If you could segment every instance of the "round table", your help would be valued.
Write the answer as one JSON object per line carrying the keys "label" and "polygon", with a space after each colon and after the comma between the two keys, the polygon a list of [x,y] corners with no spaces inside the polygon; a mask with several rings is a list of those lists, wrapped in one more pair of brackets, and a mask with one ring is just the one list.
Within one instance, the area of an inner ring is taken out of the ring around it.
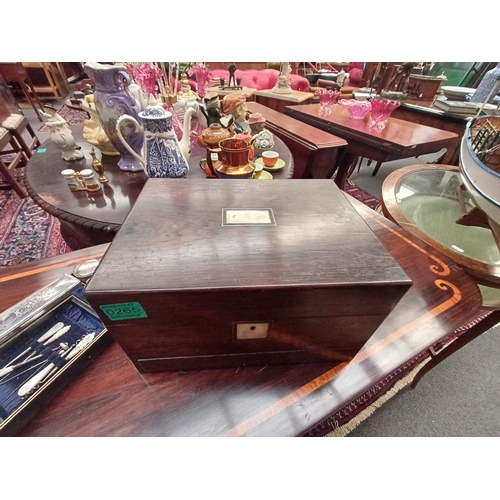
{"label": "round table", "polygon": [[[72,125],[73,135],[85,155],[83,159],[66,163],[61,157],[61,151],[54,146],[50,140],[46,141],[31,158],[26,169],[26,185],[29,195],[43,210],[60,219],[61,233],[68,246],[74,250],[110,242],[121,226],[140,193],[148,177],[144,172],[123,172],[117,166],[118,156],[102,156],[101,161],[110,183],[102,185],[102,190],[96,193],[84,191],[74,192],[70,191],[64,178],[60,172],[68,168],[78,171],[91,167],[92,159],[90,153],[92,146],[83,139],[83,124]],[[275,150],[280,153],[280,158],[285,161],[285,168],[272,173],[274,179],[292,178],[294,166],[293,156],[282,140],[275,136]],[[189,178],[207,178],[199,165],[200,160],[205,157],[206,151],[195,144],[189,160]],[[207,179],[219,183],[218,179]],[[100,157],[100,152],[96,150],[96,155]]]}
{"label": "round table", "polygon": [[464,225],[464,221],[456,223],[475,206],[467,192],[459,188],[462,183],[459,168],[455,166],[427,164],[410,166],[396,170],[385,179],[382,189],[382,208],[384,215],[411,233],[448,256],[468,271],[480,286],[483,297],[483,306],[495,309],[500,306],[500,251],[491,230],[483,225]]}
{"label": "round table", "polygon": [[[431,350],[431,359],[417,374],[410,385],[414,388],[425,374],[442,361],[500,322],[500,251],[490,228],[484,224],[484,219],[478,217],[476,225],[465,225],[463,215],[475,207],[467,191],[461,189],[462,182],[459,168],[455,166],[431,164],[402,167],[386,177],[382,187],[382,209],[385,216],[395,222],[413,235],[421,239],[453,260],[473,276],[481,291],[483,308],[492,311],[489,315],[467,330],[452,342],[436,353]],[[443,267],[438,260],[432,263],[438,270]]]}

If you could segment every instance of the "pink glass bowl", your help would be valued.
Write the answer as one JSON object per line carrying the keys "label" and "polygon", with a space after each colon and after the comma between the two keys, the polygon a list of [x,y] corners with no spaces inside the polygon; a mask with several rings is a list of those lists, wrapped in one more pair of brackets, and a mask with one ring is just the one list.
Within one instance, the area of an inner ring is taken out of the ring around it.
{"label": "pink glass bowl", "polygon": [[371,113],[372,125],[378,128],[383,128],[394,109],[396,109],[400,104],[400,102],[386,99],[371,99]]}
{"label": "pink glass bowl", "polygon": [[371,102],[366,100],[364,101],[359,101],[355,99],[341,99],[338,104],[345,106],[347,109],[351,118],[360,120],[364,118],[369,111],[370,113],[371,107]]}
{"label": "pink glass bowl", "polygon": [[323,89],[319,91],[319,96],[320,106],[323,107],[330,107],[334,105],[340,93],[339,91],[330,89]]}

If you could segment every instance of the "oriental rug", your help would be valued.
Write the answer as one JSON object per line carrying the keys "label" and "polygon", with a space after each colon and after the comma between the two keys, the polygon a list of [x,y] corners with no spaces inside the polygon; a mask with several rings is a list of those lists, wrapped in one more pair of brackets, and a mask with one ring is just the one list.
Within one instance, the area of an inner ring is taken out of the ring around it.
{"label": "oriental rug", "polygon": [[[70,251],[60,234],[59,220],[48,214],[29,197],[22,199],[11,189],[0,189],[0,267],[10,266],[61,254]],[[20,184],[24,186],[24,169],[19,168],[14,172]]]}

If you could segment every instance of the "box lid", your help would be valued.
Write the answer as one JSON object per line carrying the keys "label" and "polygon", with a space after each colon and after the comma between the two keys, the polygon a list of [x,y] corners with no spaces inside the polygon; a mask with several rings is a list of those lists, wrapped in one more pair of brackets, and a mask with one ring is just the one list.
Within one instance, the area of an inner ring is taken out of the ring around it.
{"label": "box lid", "polygon": [[86,292],[102,292],[202,290],[284,287],[308,287],[393,284],[409,285],[411,281],[338,188],[331,180],[273,180],[268,182],[252,180],[153,179],[148,180],[136,202],[86,288]]}

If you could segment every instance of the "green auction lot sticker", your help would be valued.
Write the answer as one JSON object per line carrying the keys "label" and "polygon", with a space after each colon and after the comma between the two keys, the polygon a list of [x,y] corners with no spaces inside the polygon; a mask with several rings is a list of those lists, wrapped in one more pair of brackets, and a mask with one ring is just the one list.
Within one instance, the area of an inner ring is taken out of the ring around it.
{"label": "green auction lot sticker", "polygon": [[100,307],[104,313],[108,316],[108,318],[114,321],[119,320],[129,319],[144,318],[148,316],[142,307],[139,302],[127,302],[129,303],[124,303],[101,305]]}

